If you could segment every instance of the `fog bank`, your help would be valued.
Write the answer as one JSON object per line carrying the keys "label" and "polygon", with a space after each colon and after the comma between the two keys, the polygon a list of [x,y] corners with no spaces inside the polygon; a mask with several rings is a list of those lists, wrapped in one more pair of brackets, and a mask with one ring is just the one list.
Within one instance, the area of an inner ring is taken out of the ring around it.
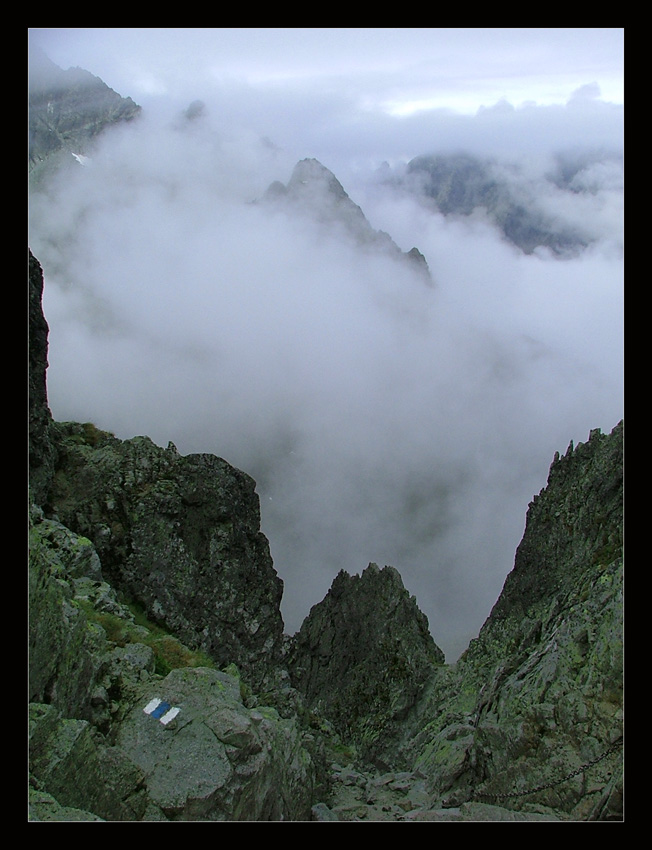
{"label": "fog bank", "polygon": [[[360,573],[370,561],[394,565],[428,617],[434,639],[453,662],[479,629],[500,592],[523,532],[528,501],[544,486],[553,453],[587,438],[591,428],[611,429],[623,415],[622,246],[622,182],[610,159],[583,175],[593,191],[575,194],[552,187],[536,164],[540,203],[566,220],[581,220],[597,240],[577,258],[561,261],[542,251],[528,257],[504,240],[482,215],[450,220],[374,180],[375,158],[336,174],[375,227],[387,231],[404,251],[416,245],[427,259],[435,284],[429,287],[403,263],[361,249],[343,233],[257,202],[271,181],[288,181],[296,153],[218,119],[210,110],[205,120],[189,123],[147,115],[134,125],[109,133],[88,165],[71,168],[50,190],[29,200],[30,247],[45,269],[44,309],[50,328],[48,395],[55,419],[90,421],[124,439],[144,433],[163,446],[171,439],[182,454],[211,451],[254,476],[275,566],[285,585],[282,609],[288,633],[296,630],[312,605],[322,599],[339,569]],[[335,148],[326,166],[333,169],[340,156]]]}

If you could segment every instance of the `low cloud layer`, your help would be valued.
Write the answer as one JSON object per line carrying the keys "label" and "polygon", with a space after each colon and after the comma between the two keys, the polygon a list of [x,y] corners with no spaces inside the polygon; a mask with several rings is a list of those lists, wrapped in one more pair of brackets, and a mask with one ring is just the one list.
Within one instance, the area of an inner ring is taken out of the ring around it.
{"label": "low cloud layer", "polygon": [[[387,231],[405,252],[416,245],[428,261],[435,283],[431,289],[403,263],[360,249],[350,240],[310,219],[256,203],[272,180],[288,181],[296,153],[259,141],[258,132],[238,132],[210,111],[192,123],[148,117],[109,135],[86,167],[78,164],[45,194],[30,202],[30,245],[45,271],[44,309],[50,328],[49,400],[55,419],[89,421],[124,438],[144,433],[163,446],[171,439],[182,453],[212,452],[250,473],[258,482],[263,522],[277,570],[285,583],[283,612],[288,632],[296,631],[311,606],[322,599],[339,569],[360,573],[370,560],[395,566],[427,616],[435,640],[453,661],[478,631],[499,594],[522,535],[528,502],[545,484],[552,456],[597,427],[609,431],[622,416],[622,184],[614,161],[596,162],[579,178],[592,185],[591,193],[563,192],[544,177],[552,158],[535,156],[541,203],[565,220],[580,219],[597,240],[578,258],[559,261],[543,251],[527,257],[502,239],[482,215],[449,220],[370,178],[378,165],[371,156],[357,171],[354,156],[339,175],[337,144],[326,162],[375,227]],[[320,157],[320,150],[304,149],[299,155]]]}

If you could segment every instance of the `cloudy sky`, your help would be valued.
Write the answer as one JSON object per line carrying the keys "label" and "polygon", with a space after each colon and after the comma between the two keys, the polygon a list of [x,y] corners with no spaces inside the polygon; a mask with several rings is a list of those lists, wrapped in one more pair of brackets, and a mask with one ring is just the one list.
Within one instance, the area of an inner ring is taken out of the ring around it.
{"label": "cloudy sky", "polygon": [[[619,112],[611,122],[608,109],[596,110],[598,104],[623,105],[624,32],[616,28],[441,28],[285,28],[267,29],[163,28],[141,29],[110,28],[30,29],[30,42],[41,45],[55,63],[63,67],[78,65],[91,70],[117,91],[152,109],[157,101],[183,105],[196,98],[216,103],[229,120],[240,120],[285,148],[309,146],[316,158],[348,152],[349,159],[411,157],[436,144],[500,150],[545,147],[554,139],[567,145],[585,142],[589,125],[597,145],[620,139]],[[482,129],[482,142],[476,136],[476,124]]]}
{"label": "cloudy sky", "polygon": [[[172,439],[182,453],[208,450],[255,476],[275,565],[285,584],[283,611],[288,631],[295,631],[311,606],[322,599],[339,568],[358,573],[371,561],[395,565],[428,617],[435,640],[453,661],[479,629],[501,590],[523,532],[528,502],[544,486],[553,453],[587,438],[591,428],[611,429],[623,415],[622,206],[623,88],[622,29],[61,29],[33,28],[28,38],[61,67],[81,66],[144,107],[141,121],[107,138],[90,164],[30,203],[30,245],[46,271],[44,305],[50,328],[49,396],[55,418],[91,421],[125,439],[144,432],[163,446]],[[520,192],[556,220],[584,227],[593,242],[580,256],[562,261],[542,251],[526,256],[506,242],[480,214],[469,219],[448,219],[383,185],[378,174],[397,171],[415,155],[461,151],[496,159]],[[313,156],[333,171],[374,227],[386,231],[405,252],[416,245],[428,261],[436,285],[428,289],[396,263],[362,252],[312,221],[271,213],[255,202],[273,179],[288,182],[294,163]],[[593,151],[591,163],[579,175],[581,191],[565,191],[548,180],[557,153]],[[195,99],[205,103],[203,120],[183,129],[180,114]]]}
{"label": "cloudy sky", "polygon": [[442,107],[471,114],[504,98],[517,106],[528,101],[544,105],[566,103],[573,92],[585,85],[598,84],[606,101],[621,103],[623,96],[623,30],[611,28],[113,28],[31,28],[30,40],[41,45],[55,62],[63,67],[76,64],[94,65],[98,74],[115,89],[129,88],[135,97],[186,95],[193,87],[238,82],[248,86],[313,91],[343,89],[370,108],[378,107],[399,115],[415,110]]}

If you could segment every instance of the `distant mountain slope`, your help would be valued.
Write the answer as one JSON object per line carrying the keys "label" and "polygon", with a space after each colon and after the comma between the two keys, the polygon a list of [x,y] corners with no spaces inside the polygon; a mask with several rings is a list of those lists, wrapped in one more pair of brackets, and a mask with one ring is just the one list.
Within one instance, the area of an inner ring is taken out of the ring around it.
{"label": "distant mountain slope", "polygon": [[286,204],[288,208],[311,216],[329,226],[342,229],[362,247],[383,251],[394,257],[406,260],[430,281],[430,273],[425,258],[416,247],[404,253],[387,233],[373,228],[359,206],[353,202],[333,173],[316,159],[308,158],[297,162],[287,186],[277,180],[271,184],[263,198],[264,203]]}
{"label": "distant mountain slope", "polygon": [[[574,256],[585,248],[592,240],[575,226],[555,219],[543,210],[537,199],[534,187],[527,179],[508,179],[507,175],[493,163],[467,154],[451,155],[427,155],[416,157],[409,162],[402,176],[389,178],[392,184],[418,197],[425,203],[447,216],[469,216],[484,209],[489,221],[499,229],[504,237],[527,254],[531,254],[539,247],[547,248],[560,257]],[[571,190],[568,184],[560,183],[559,179],[554,183],[558,188]]]}
{"label": "distant mountain slope", "polygon": [[34,52],[29,60],[28,100],[29,118],[28,166],[31,183],[39,182],[58,167],[77,158],[79,162],[90,153],[93,141],[106,128],[119,122],[133,120],[142,109],[130,98],[122,97],[106,85],[101,79],[80,68],[61,69],[41,52]]}

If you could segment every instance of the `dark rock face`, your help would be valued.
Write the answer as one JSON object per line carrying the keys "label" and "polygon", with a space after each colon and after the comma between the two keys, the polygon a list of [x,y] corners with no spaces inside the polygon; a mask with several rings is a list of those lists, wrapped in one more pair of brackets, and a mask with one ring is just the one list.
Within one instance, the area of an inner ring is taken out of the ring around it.
{"label": "dark rock face", "polygon": [[56,455],[51,433],[52,419],[48,405],[46,383],[48,343],[48,326],[42,311],[43,273],[39,262],[29,250],[28,265],[29,318],[28,332],[29,336],[28,372],[29,401],[28,405],[30,489],[32,499],[39,503],[44,499],[53,474]]}
{"label": "dark rock face", "polygon": [[395,725],[406,717],[416,702],[433,666],[444,663],[444,655],[431,638],[427,620],[405,588],[397,571],[387,565],[383,570],[371,563],[361,576],[351,576],[343,570],[338,574],[324,600],[313,608],[294,639],[290,669],[296,687],[304,696],[308,704],[330,719],[342,733],[355,740],[367,758],[380,758]]}
{"label": "dark rock face", "polygon": [[98,630],[89,629],[87,619],[74,603],[73,577],[84,575],[98,579],[93,570],[93,559],[99,567],[99,561],[90,541],[80,538],[58,523],[42,522],[40,517],[35,516],[30,529],[29,586],[29,701],[54,705],[67,717],[90,719],[91,715],[88,699],[101,675],[102,657],[107,647],[103,634]]}
{"label": "dark rock face", "polygon": [[514,568],[507,578],[503,591],[492,612],[490,620],[492,629],[505,619],[526,616],[542,599],[571,588],[589,572],[597,580],[602,569],[622,556],[623,500],[623,459],[624,437],[622,421],[608,436],[598,430],[592,431],[587,442],[574,447],[572,442],[564,456],[556,455],[550,469],[547,485],[529,506],[524,537],[516,552]]}
{"label": "dark rock face", "polygon": [[94,541],[105,574],[115,587],[143,605],[149,614],[191,646],[201,648],[222,665],[234,662],[257,681],[280,660],[283,628],[280,606],[283,585],[273,566],[267,541],[260,531],[259,503],[253,479],[213,455],[180,456],[172,446],[164,450],[145,437],[122,441],[91,427],[71,423],[58,425],[59,462],[48,498],[48,508],[68,527]]}

